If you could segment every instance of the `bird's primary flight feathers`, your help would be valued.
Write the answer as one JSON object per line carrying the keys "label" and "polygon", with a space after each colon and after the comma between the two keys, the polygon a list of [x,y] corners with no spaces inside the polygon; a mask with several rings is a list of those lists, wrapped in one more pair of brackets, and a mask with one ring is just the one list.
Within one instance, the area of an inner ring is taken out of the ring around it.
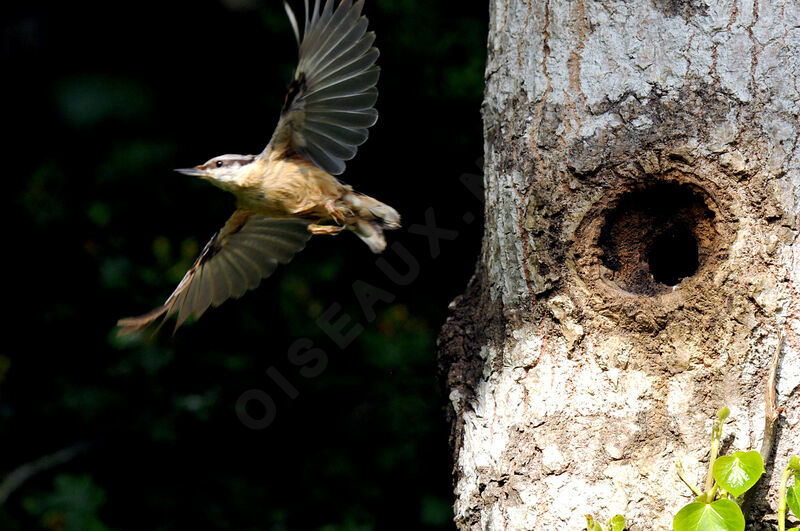
{"label": "bird's primary flight feathers", "polygon": [[139,329],[162,316],[166,319],[177,313],[176,329],[191,316],[198,318],[211,306],[218,306],[228,299],[241,297],[247,290],[254,289],[262,279],[270,275],[280,263],[288,263],[295,254],[302,250],[311,235],[307,229],[309,223],[301,219],[291,218],[271,218],[251,213],[245,210],[237,210],[219,232],[213,236],[175,290],[163,305],[149,313],[139,317],[123,319],[118,322],[122,333]]}
{"label": "bird's primary flight feathers", "polygon": [[[269,157],[273,150],[282,150],[288,155],[296,153],[306,157],[319,167],[333,175],[340,175],[345,170],[345,162],[355,157],[358,147],[366,141],[369,127],[376,123],[379,114],[374,107],[378,93],[376,87],[380,69],[375,63],[379,55],[378,49],[373,46],[376,34],[367,31],[367,18],[361,15],[364,1],[342,0],[335,10],[333,0],[327,0],[320,11],[320,1],[316,0],[309,20],[307,1],[304,34],[299,46],[299,59],[281,116],[272,139],[261,156]],[[299,34],[296,20],[291,13],[290,18],[299,41]],[[291,9],[285,4],[289,14]]]}

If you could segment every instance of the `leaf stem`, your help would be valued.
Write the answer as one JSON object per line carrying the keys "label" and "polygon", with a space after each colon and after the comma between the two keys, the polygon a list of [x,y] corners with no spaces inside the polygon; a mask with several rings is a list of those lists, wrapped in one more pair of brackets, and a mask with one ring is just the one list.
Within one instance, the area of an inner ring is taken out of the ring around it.
{"label": "leaf stem", "polygon": [[676,468],[678,476],[692,491],[696,496],[700,496],[704,493],[698,489],[694,484],[689,481],[685,474],[685,471],[680,460],[677,460],[676,464]]}
{"label": "leaf stem", "polygon": [[[712,430],[711,452],[710,455],[708,469],[705,486],[705,491],[709,496],[714,484],[713,471],[713,466],[718,454],[721,437],[723,420],[718,419],[714,423]],[[708,502],[709,504],[714,499],[709,497]]]}
{"label": "leaf stem", "polygon": [[787,465],[782,475],[779,493],[779,502],[778,517],[779,531],[785,531],[786,511],[787,502],[786,497],[787,484],[790,477],[794,475],[794,470],[792,470],[791,465]]}
{"label": "leaf stem", "polygon": [[713,502],[716,496],[719,486],[715,483],[712,488],[708,491],[707,492],[707,503],[710,503],[709,504]]}

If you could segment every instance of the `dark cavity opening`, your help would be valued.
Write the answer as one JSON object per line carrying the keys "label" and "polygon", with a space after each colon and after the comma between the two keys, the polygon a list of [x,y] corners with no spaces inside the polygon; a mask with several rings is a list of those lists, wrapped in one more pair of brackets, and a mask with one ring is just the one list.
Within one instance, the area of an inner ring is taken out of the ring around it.
{"label": "dark cavity opening", "polygon": [[671,286],[678,284],[681,279],[692,276],[698,270],[698,244],[690,229],[681,224],[657,236],[650,247],[648,259],[649,268],[655,282]]}
{"label": "dark cavity opening", "polygon": [[712,222],[714,215],[707,207],[699,192],[689,186],[675,183],[662,182],[628,192],[620,198],[615,206],[607,212],[598,243],[601,251],[601,261],[612,273],[612,279],[622,288],[630,292],[646,295],[654,295],[666,291],[697,272],[703,262],[714,236]]}

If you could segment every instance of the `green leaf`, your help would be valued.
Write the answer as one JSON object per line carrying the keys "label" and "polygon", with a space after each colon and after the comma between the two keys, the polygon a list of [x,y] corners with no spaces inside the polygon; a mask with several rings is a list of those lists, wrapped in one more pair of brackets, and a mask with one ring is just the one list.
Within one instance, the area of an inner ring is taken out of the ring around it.
{"label": "green leaf", "polygon": [[797,486],[792,486],[787,489],[786,496],[786,501],[793,514],[800,517],[800,493],[796,487]]}
{"label": "green leaf", "polygon": [[683,507],[674,517],[673,524],[674,531],[743,531],[745,527],[745,521],[740,508],[735,502],[727,499],[722,499],[709,504],[694,502]]}
{"label": "green leaf", "polygon": [[713,476],[719,486],[736,497],[741,495],[754,485],[765,471],[762,458],[756,450],[747,452],[737,452],[730,456],[724,456],[716,459],[713,465]]}
{"label": "green leaf", "polygon": [[796,472],[800,472],[800,457],[793,455],[790,459],[789,464],[789,468]]}
{"label": "green leaf", "polygon": [[587,531],[603,531],[602,528],[599,523],[595,521],[593,517],[590,515],[586,515],[587,525]]}
{"label": "green leaf", "polygon": [[626,523],[625,518],[621,515],[616,515],[611,519],[610,524],[610,531],[624,531]]}
{"label": "green leaf", "polygon": [[718,411],[717,415],[718,419],[720,422],[724,422],[730,414],[730,412],[729,408],[725,407],[723,407]]}

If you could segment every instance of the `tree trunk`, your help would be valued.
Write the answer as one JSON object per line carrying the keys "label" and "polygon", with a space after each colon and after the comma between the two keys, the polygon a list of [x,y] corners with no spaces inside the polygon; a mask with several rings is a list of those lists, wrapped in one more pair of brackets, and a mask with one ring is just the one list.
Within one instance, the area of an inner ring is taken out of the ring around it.
{"label": "tree trunk", "polygon": [[795,0],[492,0],[484,108],[486,225],[481,257],[466,293],[451,305],[453,312],[440,337],[439,363],[450,400],[457,525],[463,529],[585,529],[585,513],[604,519],[623,513],[631,530],[670,529],[674,513],[693,498],[674,470],[680,458],[690,480],[703,486],[713,418],[723,404],[733,412],[723,434],[723,451],[760,449],[764,432],[769,373],[780,333],[785,337],[777,377],[778,405],[786,408],[779,420],[767,472],[754,495],[748,522],[775,522],[779,479],[791,453],[800,453],[800,241],[799,91],[796,80],[800,65],[800,7]]}

